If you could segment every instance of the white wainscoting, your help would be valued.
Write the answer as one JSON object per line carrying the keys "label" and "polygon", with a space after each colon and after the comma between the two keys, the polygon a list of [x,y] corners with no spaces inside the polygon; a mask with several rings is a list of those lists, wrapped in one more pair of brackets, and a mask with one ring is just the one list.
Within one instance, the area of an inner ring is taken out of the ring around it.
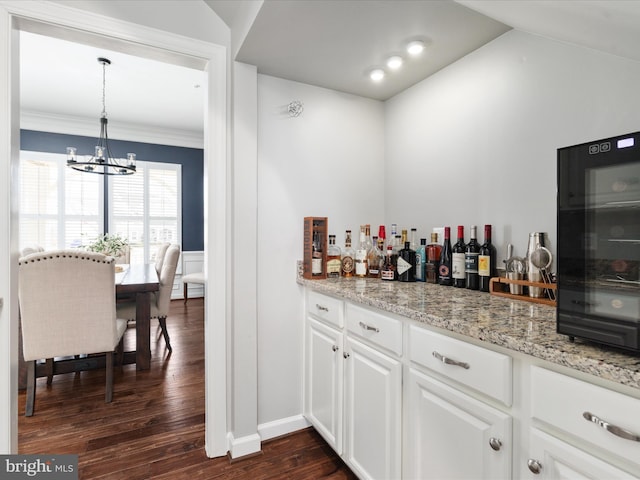
{"label": "white wainscoting", "polygon": [[[204,251],[183,251],[181,257],[181,264],[182,268],[180,273],[176,272],[172,294],[172,299],[183,299],[183,289],[182,276],[191,273],[204,272]],[[191,298],[204,297],[204,285],[196,284],[188,284],[188,297]]]}

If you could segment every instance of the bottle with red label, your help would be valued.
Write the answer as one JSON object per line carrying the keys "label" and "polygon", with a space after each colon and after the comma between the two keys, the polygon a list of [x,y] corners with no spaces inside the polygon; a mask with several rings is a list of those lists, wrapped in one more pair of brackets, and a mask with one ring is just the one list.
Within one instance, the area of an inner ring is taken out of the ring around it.
{"label": "bottle with red label", "polygon": [[439,285],[451,286],[453,284],[452,273],[452,247],[450,237],[450,227],[444,227],[444,240],[438,269],[439,279]]}

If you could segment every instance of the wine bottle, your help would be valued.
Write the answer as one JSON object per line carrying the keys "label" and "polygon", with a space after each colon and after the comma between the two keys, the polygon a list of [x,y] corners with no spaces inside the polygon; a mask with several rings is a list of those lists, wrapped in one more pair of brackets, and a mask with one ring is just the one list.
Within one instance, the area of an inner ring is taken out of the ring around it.
{"label": "wine bottle", "polygon": [[467,289],[478,290],[479,286],[478,261],[480,246],[477,240],[477,226],[472,224],[471,228],[470,239],[465,249],[465,280]]}
{"label": "wine bottle", "polygon": [[464,226],[460,225],[457,228],[457,240],[452,249],[452,269],[453,287],[465,288],[465,252],[466,246],[464,240]]}
{"label": "wine bottle", "polygon": [[354,272],[354,252],[351,245],[352,241],[351,236],[351,230],[346,230],[345,235],[345,248],[342,252],[341,256],[342,270],[342,275],[345,277],[352,277]]}
{"label": "wine bottle", "polygon": [[335,244],[335,235],[329,235],[329,245],[327,251],[327,257],[326,268],[327,276],[331,278],[340,277],[341,273],[341,251],[340,247]]}
{"label": "wine bottle", "polygon": [[312,239],[312,276],[318,276],[322,275],[323,271],[323,254],[321,242],[320,237],[319,231],[314,229]]}
{"label": "wine bottle", "polygon": [[367,243],[365,230],[365,226],[363,224],[360,229],[360,233],[359,242],[358,246],[355,252],[355,258],[354,256],[355,264],[355,276],[363,278],[367,276],[368,270],[367,254],[368,252],[367,247]]}
{"label": "wine bottle", "polygon": [[395,281],[395,268],[392,257],[393,251],[393,247],[390,245],[388,245],[383,266],[381,272],[381,279],[387,281]]}
{"label": "wine bottle", "polygon": [[438,280],[440,285],[450,286],[453,284],[452,273],[452,247],[450,237],[450,227],[444,227],[444,238],[438,270],[439,278]]}
{"label": "wine bottle", "polygon": [[438,242],[438,234],[434,232],[435,233],[431,233],[431,243],[427,245],[426,250],[425,276],[428,283],[438,283],[439,277],[439,272],[440,259],[442,252],[442,247]]}
{"label": "wine bottle", "polygon": [[416,281],[426,282],[425,268],[426,262],[426,239],[422,238],[419,245],[416,250]]}
{"label": "wine bottle", "polygon": [[406,241],[403,249],[400,250],[397,266],[398,281],[403,282],[415,282],[416,280],[415,276],[416,260],[416,252],[410,248],[410,242]]}
{"label": "wine bottle", "polygon": [[479,284],[480,290],[484,292],[490,292],[490,278],[496,276],[496,249],[492,242],[492,225],[484,225],[484,242],[480,248],[478,260]]}

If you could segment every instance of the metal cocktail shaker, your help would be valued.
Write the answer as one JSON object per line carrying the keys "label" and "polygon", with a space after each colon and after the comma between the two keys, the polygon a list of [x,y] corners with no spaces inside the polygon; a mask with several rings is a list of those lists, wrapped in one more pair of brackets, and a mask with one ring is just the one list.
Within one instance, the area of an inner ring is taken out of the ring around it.
{"label": "metal cocktail shaker", "polygon": [[[531,255],[537,248],[545,246],[545,232],[534,232],[529,234],[529,238],[526,259],[528,280],[534,282],[542,282],[543,279],[540,268],[536,267],[531,261]],[[529,286],[528,291],[530,297],[539,298],[544,296],[544,288],[538,287],[533,287]]]}

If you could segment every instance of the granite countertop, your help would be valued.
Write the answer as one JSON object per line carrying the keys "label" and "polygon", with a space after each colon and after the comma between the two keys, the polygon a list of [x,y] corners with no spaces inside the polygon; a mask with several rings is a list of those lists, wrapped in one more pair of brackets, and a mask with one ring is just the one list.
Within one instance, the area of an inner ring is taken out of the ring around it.
{"label": "granite countertop", "polygon": [[418,282],[414,283],[387,282],[376,279],[341,278],[321,280],[308,280],[299,277],[297,282],[312,290],[342,298],[351,302],[368,306],[409,318],[417,322],[437,327],[532,356],[621,384],[640,389],[640,356],[624,353],[619,350],[600,346],[578,340],[574,343],[570,342],[567,336],[556,333],[555,307],[491,295],[487,293]]}

